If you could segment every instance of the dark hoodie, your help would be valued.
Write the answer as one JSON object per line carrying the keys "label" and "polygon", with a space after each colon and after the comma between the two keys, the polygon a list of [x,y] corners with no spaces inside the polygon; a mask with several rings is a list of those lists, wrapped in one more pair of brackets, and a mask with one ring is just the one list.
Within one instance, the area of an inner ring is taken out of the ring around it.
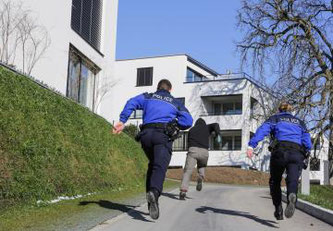
{"label": "dark hoodie", "polygon": [[196,147],[208,149],[209,147],[209,137],[210,135],[214,130],[216,135],[218,134],[220,129],[218,123],[209,124],[207,125],[205,121],[201,118],[199,118],[195,123],[195,125],[189,130],[188,141],[189,147]]}

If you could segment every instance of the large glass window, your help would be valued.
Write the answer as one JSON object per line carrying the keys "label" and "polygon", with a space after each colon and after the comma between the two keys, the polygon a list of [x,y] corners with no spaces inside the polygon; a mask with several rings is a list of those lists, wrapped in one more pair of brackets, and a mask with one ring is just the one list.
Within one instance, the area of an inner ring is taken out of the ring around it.
{"label": "large glass window", "polygon": [[241,130],[221,130],[220,133],[220,138],[218,137],[211,137],[210,144],[210,149],[213,150],[219,150],[228,151],[241,150],[242,143],[241,134]]}
{"label": "large glass window", "polygon": [[205,77],[201,74],[188,67],[187,69],[186,82],[194,82],[201,81],[205,80]]}
{"label": "large glass window", "polygon": [[213,110],[208,113],[214,115],[237,115],[242,114],[242,95],[241,94],[237,95],[224,95],[211,97],[207,97],[207,100],[209,100],[212,106],[211,105],[211,110]]}
{"label": "large glass window", "polygon": [[213,102],[213,114],[216,115],[237,115],[242,114],[242,103],[240,102]]}
{"label": "large glass window", "polygon": [[86,58],[77,50],[71,46],[69,56],[68,79],[67,90],[67,96],[77,102],[93,110],[94,105],[95,85],[95,76],[100,69],[92,63]]}
{"label": "large glass window", "polygon": [[100,51],[101,32],[103,0],[72,0],[72,6],[71,25],[72,29],[76,32],[86,41],[96,49]]}
{"label": "large glass window", "polygon": [[180,137],[176,139],[173,143],[173,148],[172,146],[173,151],[184,151],[188,150],[188,132],[181,132],[180,135]]}
{"label": "large glass window", "polygon": [[138,68],[137,71],[137,86],[151,86],[153,82],[153,67],[147,67],[145,68]]}

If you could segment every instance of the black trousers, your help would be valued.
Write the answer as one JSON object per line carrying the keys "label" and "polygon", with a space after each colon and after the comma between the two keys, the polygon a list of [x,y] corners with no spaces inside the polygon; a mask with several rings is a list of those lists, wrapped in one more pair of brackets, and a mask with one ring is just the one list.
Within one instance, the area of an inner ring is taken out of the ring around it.
{"label": "black trousers", "polygon": [[168,136],[164,133],[164,129],[158,128],[146,128],[140,133],[141,138],[140,138],[143,149],[149,161],[146,179],[146,191],[154,190],[158,192],[158,197],[162,192],[163,188],[163,184],[165,177],[167,169],[169,165],[171,159],[172,149],[172,141],[170,141]]}
{"label": "black trousers", "polygon": [[277,206],[281,204],[282,195],[281,194],[281,184],[282,176],[285,170],[287,175],[286,181],[287,191],[287,195],[294,192],[297,196],[298,184],[298,180],[300,176],[302,170],[304,157],[301,151],[284,145],[279,145],[279,147],[275,150],[272,153],[270,161],[270,178],[269,182],[272,199],[274,205]]}

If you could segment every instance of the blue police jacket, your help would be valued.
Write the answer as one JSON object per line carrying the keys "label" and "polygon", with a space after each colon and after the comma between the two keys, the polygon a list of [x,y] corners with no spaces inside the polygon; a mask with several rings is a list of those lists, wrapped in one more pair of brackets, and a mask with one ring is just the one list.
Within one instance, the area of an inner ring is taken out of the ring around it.
{"label": "blue police jacket", "polygon": [[280,141],[287,141],[295,143],[300,145],[304,147],[306,151],[310,151],[312,146],[310,134],[308,132],[305,124],[303,121],[289,113],[283,112],[272,116],[261,125],[257,130],[255,134],[249,142],[249,146],[255,148],[261,140],[263,140],[266,135],[272,134],[274,138]]}
{"label": "blue police jacket", "polygon": [[131,114],[135,110],[143,110],[143,124],[158,123],[167,123],[177,119],[177,122],[180,128],[184,130],[192,126],[193,121],[192,117],[188,111],[180,100],[174,98],[168,91],[164,90],[159,90],[154,93],[144,93],[137,96],[128,100],[123,110],[120,115],[120,121],[124,123],[127,121]]}

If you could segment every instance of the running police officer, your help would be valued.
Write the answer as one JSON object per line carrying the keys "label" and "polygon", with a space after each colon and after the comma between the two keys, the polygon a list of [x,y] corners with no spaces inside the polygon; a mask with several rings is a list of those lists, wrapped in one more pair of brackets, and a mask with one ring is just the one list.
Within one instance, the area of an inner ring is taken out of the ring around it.
{"label": "running police officer", "polygon": [[185,130],[192,126],[193,120],[189,112],[185,107],[182,102],[174,98],[170,93],[172,86],[169,80],[163,79],[158,83],[157,90],[155,93],[144,93],[128,100],[123,110],[120,115],[120,122],[115,124],[113,132],[118,134],[124,129],[124,125],[134,110],[143,110],[143,124],[137,138],[141,141],[142,147],[149,161],[146,182],[146,187],[148,207],[150,216],[154,219],[158,219],[159,213],[158,199],[162,192],[166,172],[171,158],[172,150],[172,143],[175,138],[175,134],[178,129]]}
{"label": "running police officer", "polygon": [[311,150],[311,139],[304,122],[291,114],[292,108],[290,104],[284,102],[279,105],[279,113],[272,116],[260,126],[253,137],[249,142],[249,147],[247,151],[248,158],[251,158],[253,154],[253,150],[264,137],[271,134],[274,141],[270,145],[271,154],[270,163],[270,178],[269,182],[272,199],[275,209],[274,215],[278,221],[283,219],[283,210],[281,202],[281,190],[280,186],[283,173],[286,169],[287,198],[288,202],[285,212],[285,216],[288,218],[292,217],[294,213],[297,196],[298,180],[302,171],[305,154]]}

